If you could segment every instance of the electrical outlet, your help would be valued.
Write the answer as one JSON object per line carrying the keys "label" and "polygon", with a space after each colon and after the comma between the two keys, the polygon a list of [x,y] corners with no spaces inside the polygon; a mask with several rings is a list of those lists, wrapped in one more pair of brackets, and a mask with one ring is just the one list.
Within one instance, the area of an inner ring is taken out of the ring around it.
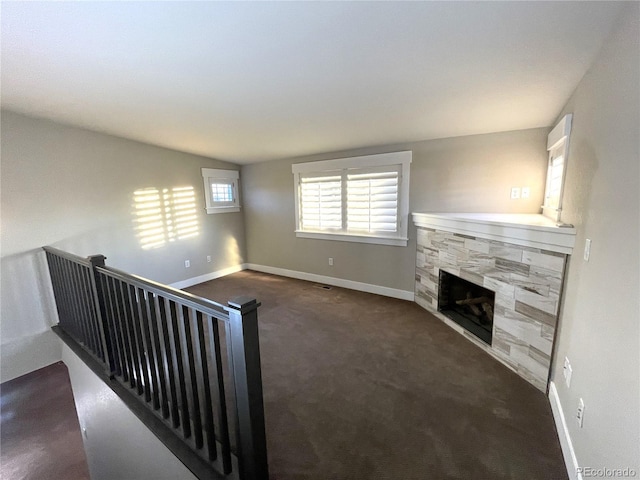
{"label": "electrical outlet", "polygon": [[512,187],[511,189],[511,193],[510,198],[513,199],[519,199],[520,197],[521,191],[519,187]]}
{"label": "electrical outlet", "polygon": [[570,388],[571,379],[572,373],[572,368],[570,364],[569,360],[566,356],[565,359],[563,369],[563,376],[564,376],[567,388]]}
{"label": "electrical outlet", "polygon": [[185,260],[184,265],[185,263],[185,268],[189,268],[190,266],[190,260]]}
{"label": "electrical outlet", "polygon": [[591,245],[591,239],[586,239],[585,241],[584,256],[583,256],[585,261],[589,261]]}
{"label": "electrical outlet", "polygon": [[521,198],[526,199],[530,197],[530,187],[522,187],[521,192]]}
{"label": "electrical outlet", "polygon": [[577,410],[576,417],[577,422],[579,427],[581,428],[583,427],[584,413],[585,407],[584,402],[582,398],[580,398]]}
{"label": "electrical outlet", "polygon": [[209,254],[206,258],[208,263],[212,262],[211,261],[211,257]]}
{"label": "electrical outlet", "polygon": [[329,266],[333,266],[334,264],[334,260],[331,256],[330,258],[329,256],[328,261]]}

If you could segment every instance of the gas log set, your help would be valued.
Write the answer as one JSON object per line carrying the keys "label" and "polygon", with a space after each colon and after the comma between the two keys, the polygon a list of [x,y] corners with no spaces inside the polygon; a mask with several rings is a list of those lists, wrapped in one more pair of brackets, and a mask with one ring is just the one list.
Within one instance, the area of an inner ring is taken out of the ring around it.
{"label": "gas log set", "polygon": [[455,303],[460,306],[466,307],[467,311],[468,312],[478,318],[478,321],[483,325],[488,325],[492,323],[493,315],[493,299],[486,296],[484,296],[473,298],[473,293],[469,290],[466,294],[466,299],[462,300],[456,300]]}
{"label": "gas log set", "polygon": [[494,309],[495,292],[440,269],[439,284],[438,310],[486,343],[491,346]]}

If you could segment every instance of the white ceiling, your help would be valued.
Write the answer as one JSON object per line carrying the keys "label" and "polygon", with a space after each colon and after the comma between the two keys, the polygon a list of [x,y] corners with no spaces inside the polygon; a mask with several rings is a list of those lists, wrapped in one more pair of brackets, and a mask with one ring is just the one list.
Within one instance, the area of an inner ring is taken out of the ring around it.
{"label": "white ceiling", "polygon": [[14,2],[2,2],[2,107],[157,145],[240,163],[244,163],[366,146],[550,126],[599,51],[621,8],[616,2],[519,2]]}

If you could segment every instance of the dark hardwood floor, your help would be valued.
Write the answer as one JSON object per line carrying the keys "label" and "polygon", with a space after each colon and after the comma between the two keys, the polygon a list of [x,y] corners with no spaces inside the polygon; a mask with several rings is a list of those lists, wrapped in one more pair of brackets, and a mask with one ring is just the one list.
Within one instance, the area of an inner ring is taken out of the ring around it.
{"label": "dark hardwood floor", "polygon": [[4,480],[89,480],[89,473],[67,368],[61,361],[0,385],[0,403],[1,413],[0,436],[0,477]]}

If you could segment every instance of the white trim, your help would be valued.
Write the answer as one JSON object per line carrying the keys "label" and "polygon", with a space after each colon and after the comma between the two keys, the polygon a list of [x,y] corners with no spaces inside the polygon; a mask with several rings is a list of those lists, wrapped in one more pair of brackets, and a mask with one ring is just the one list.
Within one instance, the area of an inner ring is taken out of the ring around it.
{"label": "white trim", "polygon": [[396,298],[409,301],[414,301],[414,292],[397,289],[360,282],[321,275],[256,264],[249,263],[245,266],[250,270],[293,278],[355,290]]}
{"label": "white trim", "polygon": [[181,289],[245,270],[250,270],[325,284],[391,297],[409,301],[414,301],[414,292],[349,280],[280,268],[250,263],[244,263],[224,269],[170,284],[171,288]]}
{"label": "white trim", "polygon": [[243,270],[247,269],[247,264],[238,264],[238,265],[230,267],[195,277],[176,282],[168,285],[173,288],[180,289],[185,288],[218,278],[235,273],[239,272]]}
{"label": "white trim", "polygon": [[[231,213],[240,212],[239,171],[235,170],[216,169],[206,168],[201,168],[203,180],[205,197],[205,209],[208,214]],[[230,202],[214,202],[211,193],[211,184],[212,180],[219,180],[232,186],[233,194],[233,200]]]}
{"label": "white trim", "polygon": [[239,171],[237,170],[221,169],[201,168],[203,178],[215,178],[222,179],[239,180]]}
{"label": "white trim", "polygon": [[571,255],[575,242],[576,229],[572,227],[558,227],[554,222],[540,214],[494,214],[468,213],[413,213],[413,221],[418,226],[468,235],[481,238],[530,247]]}
{"label": "white trim", "polygon": [[329,160],[292,164],[292,173],[305,173],[332,170],[340,170],[346,168],[357,168],[378,166],[399,165],[406,166],[412,162],[412,151],[402,151],[380,154],[342,158]]}
{"label": "white trim", "polygon": [[240,207],[236,206],[223,206],[219,207],[206,207],[206,210],[207,214],[226,213],[233,213],[238,212],[240,211]]}
{"label": "white trim", "polygon": [[397,246],[407,246],[408,242],[408,238],[397,238],[383,237],[364,235],[360,235],[340,233],[313,232],[305,231],[296,231],[296,237],[301,238],[306,238],[327,240],[351,242],[386,245]]}
{"label": "white trim", "polygon": [[566,421],[560,401],[555,384],[551,380],[548,394],[555,423],[568,474],[570,480],[582,480],[582,476],[580,472],[578,461],[572,443]]}
{"label": "white trim", "polygon": [[570,135],[572,122],[572,114],[567,114],[562,118],[549,134],[547,144],[547,150],[551,150],[556,147],[559,143],[563,141]]}

